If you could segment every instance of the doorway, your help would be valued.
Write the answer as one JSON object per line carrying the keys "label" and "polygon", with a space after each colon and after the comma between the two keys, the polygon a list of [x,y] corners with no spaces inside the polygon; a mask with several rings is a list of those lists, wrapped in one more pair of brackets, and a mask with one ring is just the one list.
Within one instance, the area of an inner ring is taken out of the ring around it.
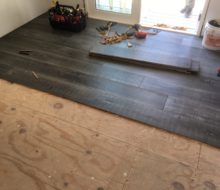
{"label": "doorway", "polygon": [[[208,0],[197,0],[193,1],[187,0],[165,0],[167,1],[161,0],[142,0],[141,5],[141,10],[140,21],[141,25],[148,27],[162,28],[162,29],[179,32],[187,33],[191,34],[200,35],[202,25],[204,21],[206,10],[208,6]],[[190,8],[186,9],[187,2],[189,5],[191,2]]]}
{"label": "doorway", "polygon": [[197,35],[201,35],[201,32],[210,0],[196,0],[191,12],[187,15],[182,11],[186,4],[186,0],[130,0],[90,0],[88,5],[88,9],[90,17],[93,18],[115,21],[120,23],[133,24],[139,23],[144,26],[149,27],[153,27],[172,31],[185,33]]}

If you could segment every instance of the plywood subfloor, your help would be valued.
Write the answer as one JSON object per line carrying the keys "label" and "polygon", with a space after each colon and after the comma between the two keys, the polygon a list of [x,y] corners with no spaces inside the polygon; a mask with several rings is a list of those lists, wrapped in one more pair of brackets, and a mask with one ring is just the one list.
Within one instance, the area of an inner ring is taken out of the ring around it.
{"label": "plywood subfloor", "polygon": [[[99,44],[100,38],[95,28],[105,23],[104,21],[89,19],[87,28],[82,32],[77,34],[66,31],[52,29],[48,22],[48,15],[45,14],[0,39],[0,78],[59,96],[80,103],[106,111],[178,134],[189,137],[220,148],[220,79],[217,75],[216,69],[220,66],[220,56],[219,52],[214,52],[203,49],[201,45],[201,38],[191,36],[161,31],[158,35],[149,36],[146,40],[139,40],[131,41],[134,48],[144,49],[147,51],[153,51],[159,55],[163,54],[187,57],[196,61],[200,62],[200,73],[195,76],[173,72],[162,71],[118,62],[106,61],[89,57],[89,51],[94,45]],[[119,24],[115,26],[118,32],[126,31],[127,27]],[[30,55],[18,54],[22,50],[31,50]],[[116,45],[123,48],[127,48],[127,41]]]}
{"label": "plywood subfloor", "polygon": [[114,115],[79,104],[41,92],[18,85],[9,83],[0,79],[0,182],[2,190],[65,190],[142,190],[205,190],[220,189],[220,150],[201,143],[160,130]]}

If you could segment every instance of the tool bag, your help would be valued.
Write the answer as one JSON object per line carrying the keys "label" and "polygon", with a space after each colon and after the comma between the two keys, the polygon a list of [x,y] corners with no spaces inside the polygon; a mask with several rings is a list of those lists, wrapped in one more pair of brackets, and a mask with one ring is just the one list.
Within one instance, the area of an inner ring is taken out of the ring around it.
{"label": "tool bag", "polygon": [[87,20],[88,15],[85,9],[85,2],[83,1],[84,6],[82,10],[78,4],[76,8],[75,8],[72,6],[64,5],[60,5],[58,1],[56,4],[56,6],[49,9],[49,21],[52,27],[55,28],[63,29],[72,31],[73,32],[79,32],[86,28]]}

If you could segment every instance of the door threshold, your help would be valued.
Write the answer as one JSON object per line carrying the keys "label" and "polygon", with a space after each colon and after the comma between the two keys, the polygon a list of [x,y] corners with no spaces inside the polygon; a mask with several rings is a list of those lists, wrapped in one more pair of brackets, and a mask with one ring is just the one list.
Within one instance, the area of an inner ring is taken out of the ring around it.
{"label": "door threshold", "polygon": [[148,25],[144,24],[146,25],[141,24],[142,27],[143,25],[143,28],[149,28],[161,30],[166,31],[177,33],[186,34],[194,36],[198,36],[199,35],[195,32],[197,31],[192,31],[182,30],[174,29],[171,27],[161,27],[153,25]]}

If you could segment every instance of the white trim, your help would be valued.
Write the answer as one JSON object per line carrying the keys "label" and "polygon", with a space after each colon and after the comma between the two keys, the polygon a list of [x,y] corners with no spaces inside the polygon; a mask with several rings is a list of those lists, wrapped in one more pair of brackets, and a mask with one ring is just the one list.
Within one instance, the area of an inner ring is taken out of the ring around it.
{"label": "white trim", "polygon": [[201,17],[199,22],[199,26],[198,26],[196,35],[198,36],[202,36],[203,30],[205,23],[207,13],[209,8],[210,2],[210,0],[206,0],[203,10],[201,14]]}
{"label": "white trim", "polygon": [[96,1],[94,0],[90,0],[88,1],[87,2],[87,8],[89,15],[89,17],[104,20],[109,20],[121,23],[132,24],[139,23],[140,17],[141,0],[133,0],[132,3],[132,13],[130,14],[125,14],[112,12],[106,11],[97,10],[96,7]]}

